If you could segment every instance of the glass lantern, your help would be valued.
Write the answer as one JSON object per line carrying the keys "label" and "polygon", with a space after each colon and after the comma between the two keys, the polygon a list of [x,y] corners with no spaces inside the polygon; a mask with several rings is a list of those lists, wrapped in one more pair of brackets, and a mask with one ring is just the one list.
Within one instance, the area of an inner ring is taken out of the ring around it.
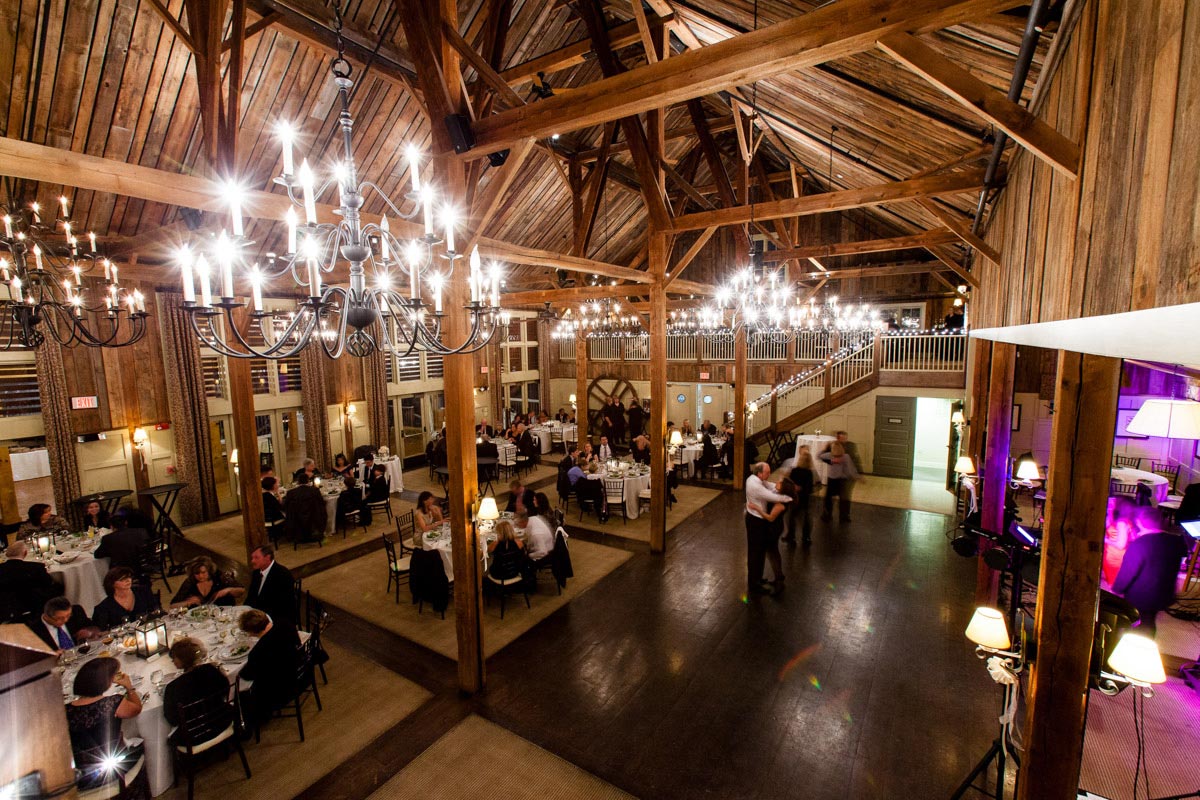
{"label": "glass lantern", "polygon": [[160,653],[166,652],[168,648],[168,634],[164,617],[158,617],[140,621],[135,627],[136,653],[140,658],[149,658]]}

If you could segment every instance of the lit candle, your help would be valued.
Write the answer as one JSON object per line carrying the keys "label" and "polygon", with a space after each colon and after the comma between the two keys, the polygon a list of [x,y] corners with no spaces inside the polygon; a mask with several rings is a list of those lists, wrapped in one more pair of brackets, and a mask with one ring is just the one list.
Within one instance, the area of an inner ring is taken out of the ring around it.
{"label": "lit candle", "polygon": [[316,215],[314,191],[314,177],[306,159],[301,164],[299,174],[299,178],[302,186],[306,216],[306,222],[309,224],[316,224]]}
{"label": "lit candle", "polygon": [[387,263],[389,259],[389,248],[390,226],[386,215],[381,217],[380,228],[381,256],[382,262]]}
{"label": "lit candle", "polygon": [[111,282],[115,287],[118,283],[118,265],[114,262],[110,262],[111,268]]}
{"label": "lit candle", "polygon": [[298,219],[294,208],[289,206],[285,215],[287,230],[287,253],[293,255],[296,251]]}
{"label": "lit candle", "polygon": [[231,183],[227,188],[227,192],[232,222],[233,236],[240,237],[244,236],[243,220],[240,202],[240,188]]}
{"label": "lit candle", "polygon": [[106,282],[111,283],[111,262],[107,258],[103,258],[101,262],[104,270],[104,276]]}
{"label": "lit candle", "polygon": [[254,310],[257,312],[263,311],[263,305],[261,287],[262,275],[256,262],[250,274],[250,278],[252,289],[252,297]]}
{"label": "lit candle", "polygon": [[233,298],[232,244],[222,231],[218,240],[217,247],[222,279],[222,298]]}
{"label": "lit candle", "polygon": [[67,242],[70,243],[72,239],[71,226],[69,222],[63,222],[64,232],[64,236]]}
{"label": "lit candle", "polygon": [[14,277],[11,283],[12,291],[15,302],[20,302],[23,300],[22,289],[22,283],[19,277]]}
{"label": "lit candle", "polygon": [[443,223],[446,233],[446,247],[448,252],[455,253],[454,230],[456,219],[456,214],[453,206],[447,206],[443,208]]}
{"label": "lit candle", "polygon": [[481,276],[481,259],[477,246],[473,248],[469,258],[470,269],[469,273],[470,297],[472,302],[480,300],[481,288],[480,284]]}
{"label": "lit candle", "polygon": [[204,256],[202,254],[196,259],[195,266],[200,279],[201,291],[201,303],[203,307],[211,307],[212,303],[210,268]]}
{"label": "lit candle", "polygon": [[315,298],[320,297],[320,274],[318,262],[319,251],[316,240],[312,237],[306,237],[304,244],[304,250],[307,260],[310,293],[310,297]]}
{"label": "lit candle", "polygon": [[10,278],[9,271],[9,263],[6,258],[0,257],[0,272],[2,275],[3,281],[7,282]]}
{"label": "lit candle", "polygon": [[94,254],[97,252],[96,243],[96,236],[94,232],[89,232],[88,236],[90,244],[90,252]]}
{"label": "lit candle", "polygon": [[5,237],[10,239],[13,237],[12,226],[12,217],[6,214],[3,218],[3,222],[5,231]]}
{"label": "lit candle", "polygon": [[68,198],[64,195],[60,196],[59,200],[61,207],[62,215],[63,219],[69,219]]}
{"label": "lit candle", "polygon": [[40,204],[36,202],[32,202],[30,206],[33,216],[33,221],[36,223],[40,223]]}
{"label": "lit candle", "polygon": [[145,313],[145,303],[143,294],[136,289],[133,294],[133,298],[136,304],[136,310],[141,313]]}
{"label": "lit candle", "polygon": [[[195,302],[195,291],[193,275],[191,251],[187,248],[183,248],[180,252],[179,257],[182,273],[183,297],[185,302]],[[106,262],[106,278],[107,276],[107,260]]]}
{"label": "lit candle", "polygon": [[500,266],[494,262],[491,266],[492,298],[492,305],[499,308],[499,294],[500,272]]}
{"label": "lit candle", "polygon": [[420,151],[413,145],[409,145],[406,150],[406,154],[410,169],[411,184],[413,193],[420,193],[421,189],[421,184],[419,174]]}
{"label": "lit candle", "polygon": [[157,653],[159,645],[157,631],[152,629],[145,633],[146,649],[148,653]]}
{"label": "lit candle", "polygon": [[74,275],[76,287],[81,285],[81,267],[77,264],[72,265],[72,266],[72,271]]}
{"label": "lit candle", "polygon": [[425,187],[421,194],[423,203],[424,219],[424,229],[426,237],[432,237],[433,231],[432,206],[433,194],[431,187]]}
{"label": "lit candle", "polygon": [[281,122],[277,127],[277,132],[282,146],[283,166],[283,172],[284,176],[292,176],[294,168],[292,147],[294,138],[294,132],[290,125],[285,122]]}
{"label": "lit candle", "polygon": [[442,297],[443,277],[440,273],[436,273],[430,277],[429,281],[434,293],[434,307],[435,313],[442,313]]}
{"label": "lit candle", "polygon": [[413,240],[409,243],[406,255],[406,260],[408,261],[410,281],[410,297],[414,299],[419,298],[418,275],[418,266],[420,259],[420,246],[416,240]]}
{"label": "lit candle", "polygon": [[33,252],[35,257],[36,269],[39,271],[43,270],[42,257],[42,252],[40,246],[35,244],[33,248]]}

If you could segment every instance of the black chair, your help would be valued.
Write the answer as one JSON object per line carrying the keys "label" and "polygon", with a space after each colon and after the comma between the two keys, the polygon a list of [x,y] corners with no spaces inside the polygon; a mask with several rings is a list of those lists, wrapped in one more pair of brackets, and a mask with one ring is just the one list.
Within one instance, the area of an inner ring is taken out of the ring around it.
{"label": "black chair", "polygon": [[392,520],[394,516],[391,503],[390,493],[386,498],[374,501],[370,501],[366,504],[373,514],[380,512],[385,512],[388,520]]}
{"label": "black chair", "polygon": [[1118,455],[1114,455],[1114,462],[1117,467],[1122,467],[1139,468],[1141,457],[1130,457]]}
{"label": "black chair", "polygon": [[172,591],[168,579],[168,550],[165,540],[162,536],[153,536],[142,550],[139,559],[138,578],[148,586],[152,584],[153,580],[156,576],[162,580],[168,591]]}
{"label": "black chair", "polygon": [[269,539],[273,546],[277,546],[280,539],[286,532],[286,518],[282,517],[265,523],[265,528]]}
{"label": "black chair", "polygon": [[418,614],[423,613],[423,607],[426,602],[430,603],[435,612],[439,613],[445,619],[445,611],[449,604],[450,590],[450,582],[446,575],[440,554],[436,551],[419,549],[412,552],[410,559],[410,588],[414,603],[418,604]]}
{"label": "black chair", "polygon": [[247,779],[251,779],[251,771],[241,741],[241,728],[236,711],[227,691],[178,706],[179,725],[172,735],[175,759],[187,774],[189,800],[193,798],[195,777],[201,757],[218,747],[227,755],[231,749],[236,751],[241,761]]}
{"label": "black chair", "polygon": [[302,578],[294,578],[293,583],[294,619],[297,624],[304,618],[302,605],[304,598],[302,587]]}
{"label": "black chair", "polygon": [[523,549],[514,548],[493,556],[489,569],[485,574],[484,587],[490,586],[500,597],[500,617],[504,618],[506,598],[509,593],[518,591],[523,594],[527,607],[530,608],[529,593],[529,581],[525,574],[528,557]]}
{"label": "black chair", "polygon": [[1174,492],[1175,483],[1177,482],[1180,470],[1180,464],[1172,465],[1166,462],[1151,461],[1151,470],[1154,474],[1168,479],[1170,492]]}
{"label": "black chair", "polygon": [[574,576],[568,548],[566,542],[566,533],[559,518],[556,527],[554,541],[554,547],[550,555],[535,564],[535,579],[544,572],[550,572],[554,577],[558,594],[561,595],[568,579]]}
{"label": "black chair", "polygon": [[623,519],[623,524],[627,524],[628,518],[624,494],[624,480],[620,478],[603,478],[605,497],[606,501],[611,513],[612,508],[619,506]]}
{"label": "black chair", "polygon": [[399,546],[398,554],[401,558],[419,548],[416,547],[415,518],[415,511],[411,510],[394,518],[397,531],[397,542]]}
{"label": "black chair", "polygon": [[[281,718],[296,717],[301,742],[305,741],[303,722],[302,709],[309,695],[313,696],[319,712],[323,709],[315,676],[314,661],[314,654],[311,647],[312,642],[311,638],[299,646],[298,651],[299,656],[296,677],[295,692],[291,701],[278,711],[277,715]],[[256,741],[258,736],[256,731]]]}
{"label": "black chair", "polygon": [[[399,594],[401,581],[411,581],[411,556],[406,556],[402,558],[397,555],[397,546],[385,533],[383,537],[384,547],[388,563],[388,583],[385,591],[391,591],[393,583],[395,584],[395,603],[399,604]],[[400,546],[403,550],[403,542]]]}
{"label": "black chair", "polygon": [[311,592],[305,592],[305,628],[310,634],[309,646],[313,654],[314,666],[320,671],[323,683],[327,685],[328,681],[324,665],[329,659],[327,651],[323,648],[322,641],[323,630],[330,624],[330,617],[324,606],[322,601],[312,596]]}
{"label": "black chair", "polygon": [[558,503],[564,513],[568,511],[571,498],[572,488],[569,479],[567,470],[559,468],[556,481],[556,490],[558,498]]}
{"label": "black chair", "polygon": [[599,504],[600,498],[594,494],[588,495],[588,481],[591,479],[581,478],[576,482],[575,490],[576,500],[580,507],[580,512],[579,519],[581,522],[585,512],[596,513],[598,517],[600,509]]}

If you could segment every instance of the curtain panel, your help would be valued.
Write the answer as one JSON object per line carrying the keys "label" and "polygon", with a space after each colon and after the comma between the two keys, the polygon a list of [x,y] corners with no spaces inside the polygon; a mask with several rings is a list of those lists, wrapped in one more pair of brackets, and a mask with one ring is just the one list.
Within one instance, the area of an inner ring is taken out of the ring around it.
{"label": "curtain panel", "polygon": [[319,470],[328,471],[332,465],[331,448],[327,407],[327,375],[328,359],[320,345],[315,343],[304,348],[300,353],[302,392],[303,397],[302,410],[305,422],[305,445],[307,456],[314,459]]}
{"label": "curtain panel", "polygon": [[[376,449],[385,445],[390,446],[387,407],[388,400],[385,365],[386,354],[377,347],[373,352],[362,360],[368,417],[368,424],[372,447]],[[376,342],[382,341],[382,334],[376,322],[373,333]]]}
{"label": "curtain panel", "polygon": [[76,523],[80,520],[81,509],[75,508],[72,501],[81,495],[81,488],[75,438],[72,428],[70,402],[61,347],[52,336],[47,335],[44,342],[35,349],[36,369],[39,381],[39,393],[46,445],[48,451],[55,508],[58,514]]}

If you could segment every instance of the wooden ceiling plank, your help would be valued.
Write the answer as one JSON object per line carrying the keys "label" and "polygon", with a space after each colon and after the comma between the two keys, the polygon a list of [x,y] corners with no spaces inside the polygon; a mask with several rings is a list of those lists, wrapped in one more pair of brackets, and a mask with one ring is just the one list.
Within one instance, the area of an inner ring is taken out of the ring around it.
{"label": "wooden ceiling plank", "polygon": [[958,241],[958,237],[948,229],[937,229],[910,235],[853,242],[841,242],[802,247],[786,250],[767,251],[763,255],[762,260],[769,263],[798,259],[821,258],[912,249],[921,249],[931,245],[941,245]]}
{"label": "wooden ceiling plank", "polygon": [[160,0],[147,0],[153,9],[163,20],[176,36],[193,54],[197,54],[197,47],[191,36],[183,27],[180,22]]}
{"label": "wooden ceiling plank", "polygon": [[[504,70],[499,73],[510,85],[516,86],[534,79],[539,73],[552,74],[585,63],[592,50],[591,39],[583,39]],[[623,48],[641,41],[641,35],[636,21],[612,27],[609,31],[609,40],[614,48]],[[647,20],[652,28],[671,22],[669,18],[665,19],[661,17]]]}
{"label": "wooden ceiling plank", "polygon": [[674,221],[675,231],[695,230],[717,225],[740,225],[752,219],[765,220],[829,212],[948,194],[978,191],[983,185],[983,169],[974,169],[961,172],[916,179],[783,199],[772,202],[699,212],[678,217]]}
{"label": "wooden ceiling plank", "polygon": [[453,27],[443,23],[442,30],[443,35],[449,43],[471,66],[482,81],[488,85],[498,96],[502,97],[509,107],[516,107],[524,105],[524,99],[518,94],[497,74],[486,60],[471,47]]}
{"label": "wooden ceiling plank", "polygon": [[470,254],[504,202],[510,199],[509,191],[516,176],[533,150],[533,139],[527,139],[512,148],[506,161],[491,178],[481,197],[477,198],[471,211],[470,224],[475,232],[469,236],[467,245],[462,252]]}
{"label": "wooden ceiling plank", "polygon": [[913,36],[902,33],[880,38],[879,48],[961,104],[1002,129],[1016,141],[1060,173],[1072,179],[1078,176],[1080,154],[1079,146],[1030,112]]}
{"label": "wooden ceiling plank", "polygon": [[475,131],[477,145],[460,156],[474,159],[525,136],[542,138],[556,132],[566,132],[642,113],[651,109],[702,96],[785,72],[809,67],[874,47],[876,40],[896,32],[936,30],[1020,4],[1017,0],[845,0],[713,45],[683,52],[672,58],[612,76],[579,88],[568,97],[554,97],[478,121]]}
{"label": "wooden ceiling plank", "polygon": [[691,246],[669,271],[664,282],[664,288],[668,288],[694,260],[717,230],[716,226],[705,229]]}

